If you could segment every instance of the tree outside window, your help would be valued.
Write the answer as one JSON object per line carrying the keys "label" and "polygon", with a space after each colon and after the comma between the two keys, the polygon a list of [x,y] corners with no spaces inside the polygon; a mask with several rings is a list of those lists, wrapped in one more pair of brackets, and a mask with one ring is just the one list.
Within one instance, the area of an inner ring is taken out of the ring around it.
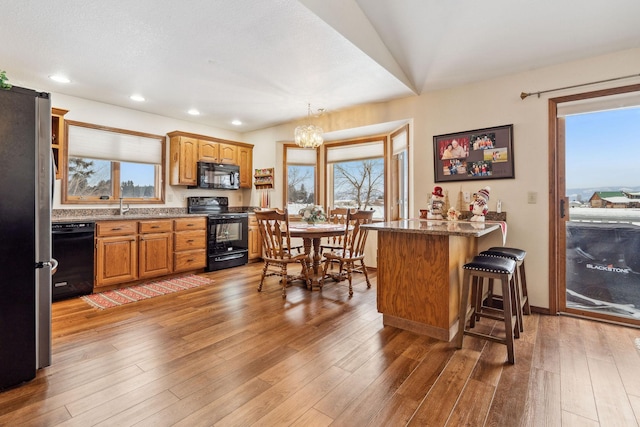
{"label": "tree outside window", "polygon": [[376,213],[374,215],[375,218],[384,218],[385,207],[384,194],[384,158],[371,159],[340,162],[333,164],[333,205],[336,207],[342,207],[355,208],[363,210],[373,209]]}
{"label": "tree outside window", "polygon": [[305,206],[312,204],[316,204],[315,193],[315,166],[303,165],[287,165],[287,208],[289,213],[296,214]]}

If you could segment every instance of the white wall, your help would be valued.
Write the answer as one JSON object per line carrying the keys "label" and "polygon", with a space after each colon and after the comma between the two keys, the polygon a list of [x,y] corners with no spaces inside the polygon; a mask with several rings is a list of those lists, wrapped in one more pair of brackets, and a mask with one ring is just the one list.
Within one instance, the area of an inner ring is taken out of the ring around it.
{"label": "white wall", "polygon": [[[502,199],[502,208],[508,215],[508,235],[506,245],[527,249],[527,271],[530,302],[535,306],[549,308],[548,259],[549,206],[548,151],[548,98],[640,82],[638,78],[565,90],[520,100],[520,92],[535,92],[637,74],[640,67],[640,48],[536,70],[451,89],[429,92],[417,96],[384,103],[372,104],[327,114],[316,122],[326,132],[330,132],[399,120],[413,119],[414,126],[410,131],[412,172],[411,195],[413,202],[411,209],[413,216],[417,217],[419,208],[425,208],[434,183],[432,136],[449,133],[509,124],[514,124],[515,179],[506,179],[446,184],[440,185],[449,192],[451,203],[455,202],[459,190],[474,192],[488,184],[491,188],[490,208],[495,211],[495,202]],[[254,156],[254,163],[258,168],[275,159],[277,173],[283,162],[273,153],[277,148],[275,141],[291,140],[295,124],[289,124],[244,135],[244,139],[264,149],[264,160]],[[527,204],[527,192],[537,193],[537,204]],[[278,188],[278,206],[282,206],[282,192]],[[265,148],[265,143],[272,143],[271,148]]]}

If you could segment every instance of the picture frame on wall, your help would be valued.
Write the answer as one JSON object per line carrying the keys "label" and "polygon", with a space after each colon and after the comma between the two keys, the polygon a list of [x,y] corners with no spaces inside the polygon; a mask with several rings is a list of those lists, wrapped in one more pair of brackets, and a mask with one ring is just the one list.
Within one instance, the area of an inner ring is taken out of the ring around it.
{"label": "picture frame on wall", "polygon": [[433,136],[434,168],[435,182],[448,182],[515,178],[513,151],[513,124],[467,131]]}

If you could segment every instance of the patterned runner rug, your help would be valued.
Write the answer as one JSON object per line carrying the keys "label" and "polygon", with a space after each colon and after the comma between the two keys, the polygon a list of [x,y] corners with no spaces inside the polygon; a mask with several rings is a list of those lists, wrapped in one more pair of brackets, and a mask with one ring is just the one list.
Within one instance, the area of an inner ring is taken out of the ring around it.
{"label": "patterned runner rug", "polygon": [[179,291],[193,288],[213,283],[210,279],[192,274],[184,276],[167,279],[154,281],[126,288],[112,290],[100,293],[82,296],[83,300],[95,308],[102,309],[114,307],[146,299]]}

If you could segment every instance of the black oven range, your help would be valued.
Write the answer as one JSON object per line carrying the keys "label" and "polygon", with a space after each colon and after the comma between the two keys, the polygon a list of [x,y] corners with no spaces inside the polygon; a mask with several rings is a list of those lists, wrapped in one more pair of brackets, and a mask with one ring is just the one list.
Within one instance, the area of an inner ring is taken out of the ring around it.
{"label": "black oven range", "polygon": [[248,214],[239,212],[229,212],[228,197],[188,197],[188,214],[208,214],[207,237],[207,271],[214,271],[246,264],[248,260]]}

